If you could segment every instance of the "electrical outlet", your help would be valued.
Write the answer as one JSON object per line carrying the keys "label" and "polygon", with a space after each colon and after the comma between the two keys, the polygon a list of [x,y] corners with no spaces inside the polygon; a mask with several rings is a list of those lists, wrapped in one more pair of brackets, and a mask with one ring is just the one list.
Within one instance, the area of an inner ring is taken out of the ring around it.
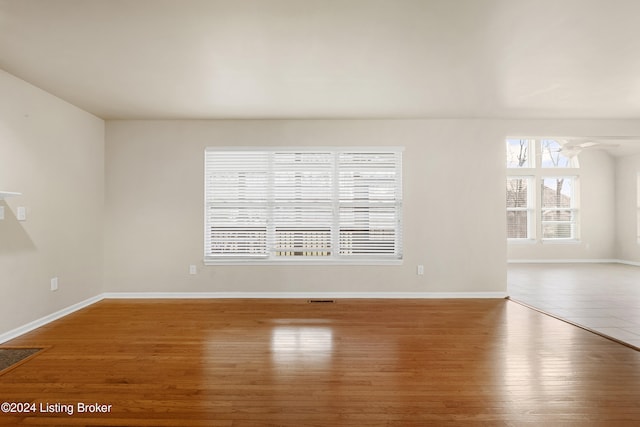
{"label": "electrical outlet", "polygon": [[189,268],[189,274],[192,275],[196,275],[197,273],[197,266],[195,265],[190,265]]}
{"label": "electrical outlet", "polygon": [[50,283],[51,285],[51,291],[57,291],[58,289],[58,279],[59,278],[55,277],[53,278],[52,278]]}
{"label": "electrical outlet", "polygon": [[17,210],[16,216],[17,220],[22,221],[26,221],[27,217],[26,207],[18,207]]}
{"label": "electrical outlet", "polygon": [[424,275],[424,265],[418,265],[417,268],[417,275]]}

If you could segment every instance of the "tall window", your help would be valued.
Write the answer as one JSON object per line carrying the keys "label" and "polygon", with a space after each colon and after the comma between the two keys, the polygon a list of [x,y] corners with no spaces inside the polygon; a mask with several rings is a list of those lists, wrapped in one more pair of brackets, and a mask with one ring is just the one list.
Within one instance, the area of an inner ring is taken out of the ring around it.
{"label": "tall window", "polygon": [[579,177],[577,156],[565,154],[562,142],[554,139],[507,139],[506,144],[507,172],[506,191],[507,213],[507,238],[512,241],[564,241],[577,240],[579,236],[579,218],[578,191]]}
{"label": "tall window", "polygon": [[542,239],[574,239],[577,235],[577,213],[575,191],[574,193],[576,177],[542,177],[541,181]]}
{"label": "tall window", "polygon": [[401,148],[370,149],[330,148],[315,149],[245,148],[209,148],[205,153],[205,261],[209,263],[259,261],[275,262],[279,261],[338,262],[402,260],[402,179]]}

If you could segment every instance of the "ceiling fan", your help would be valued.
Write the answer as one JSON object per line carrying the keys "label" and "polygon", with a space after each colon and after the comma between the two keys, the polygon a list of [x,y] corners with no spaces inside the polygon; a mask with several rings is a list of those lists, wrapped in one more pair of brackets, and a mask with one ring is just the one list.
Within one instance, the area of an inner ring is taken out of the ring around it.
{"label": "ceiling fan", "polygon": [[570,139],[559,139],[557,140],[560,145],[560,149],[559,152],[564,156],[571,158],[576,156],[586,149],[592,149],[613,148],[618,147],[621,145],[614,142],[609,138],[574,138]]}

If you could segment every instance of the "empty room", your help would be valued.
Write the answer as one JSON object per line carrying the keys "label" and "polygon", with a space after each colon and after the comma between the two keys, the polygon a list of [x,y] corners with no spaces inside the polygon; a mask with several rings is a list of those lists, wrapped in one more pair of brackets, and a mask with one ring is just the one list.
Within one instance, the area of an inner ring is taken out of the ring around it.
{"label": "empty room", "polygon": [[640,26],[640,1],[619,0],[0,0],[0,425],[89,426],[377,426],[505,425],[630,426],[640,424]]}

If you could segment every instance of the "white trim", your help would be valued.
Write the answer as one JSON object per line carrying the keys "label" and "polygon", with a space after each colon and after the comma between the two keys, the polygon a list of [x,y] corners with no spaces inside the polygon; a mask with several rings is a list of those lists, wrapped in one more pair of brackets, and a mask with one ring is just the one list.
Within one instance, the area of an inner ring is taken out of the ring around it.
{"label": "white trim", "polygon": [[300,299],[319,298],[352,299],[433,299],[471,298],[475,299],[496,298],[503,298],[507,297],[507,292],[130,292],[115,292],[102,294],[105,299],[203,299]]}
{"label": "white trim", "polygon": [[103,299],[104,294],[100,294],[65,308],[31,322],[2,334],[0,334],[0,344],[20,336],[45,325],[98,302]]}
{"label": "white trim", "polygon": [[220,260],[206,259],[202,261],[205,266],[228,265],[287,265],[292,266],[296,265],[300,266],[305,265],[347,265],[358,266],[397,265],[403,265],[403,259],[357,259],[359,258],[340,260],[342,259],[313,259],[312,257],[300,259],[277,259],[269,260],[256,257],[255,259],[247,258],[226,258],[226,260],[222,256]]}
{"label": "white trim", "polygon": [[249,151],[272,152],[277,151],[316,152],[323,152],[327,153],[339,150],[341,151],[358,152],[372,152],[385,151],[401,153],[405,151],[405,146],[340,146],[292,146],[238,146],[230,145],[228,146],[209,146],[205,147],[205,151]]}
{"label": "white trim", "polygon": [[583,263],[595,264],[600,263],[607,263],[620,264],[640,267],[640,262],[617,259],[538,259],[540,260],[532,259],[511,259],[506,261],[509,264],[560,264]]}
{"label": "white trim", "polygon": [[620,260],[614,259],[509,259],[506,263],[512,264],[516,264],[520,263],[525,264],[543,264],[580,263],[620,263]]}
{"label": "white trim", "polygon": [[626,265],[635,266],[639,266],[640,268],[640,262],[635,261],[621,260],[614,260],[618,263]]}
{"label": "white trim", "polygon": [[16,196],[20,196],[23,194],[18,192],[0,191],[0,200],[3,200],[4,198]]}

